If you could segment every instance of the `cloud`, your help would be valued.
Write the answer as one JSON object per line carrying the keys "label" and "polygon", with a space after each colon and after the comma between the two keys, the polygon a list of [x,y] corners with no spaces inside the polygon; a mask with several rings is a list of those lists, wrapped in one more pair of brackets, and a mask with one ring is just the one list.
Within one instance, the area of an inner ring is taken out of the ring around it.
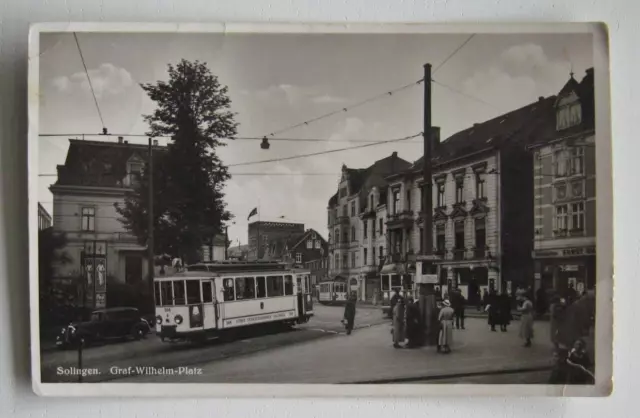
{"label": "cloud", "polygon": [[[316,104],[337,104],[347,102],[345,98],[329,94],[323,88],[316,86],[297,86],[289,84],[279,84],[270,86],[264,89],[254,91],[253,94],[260,100],[272,104],[276,103],[285,104],[292,106],[297,106],[305,102],[310,102]],[[245,96],[253,93],[246,90],[242,90],[240,94]]]}
{"label": "cloud", "polygon": [[502,111],[508,111],[525,105],[535,100],[540,96],[546,96],[556,94],[563,86],[558,84],[557,80],[567,79],[570,66],[569,62],[553,60],[548,57],[540,45],[529,43],[510,47],[501,53],[494,65],[477,71],[469,78],[463,81],[462,86],[464,92],[468,94],[479,98],[498,107]]}
{"label": "cloud", "polygon": [[332,104],[345,103],[347,100],[344,98],[326,94],[324,95],[315,97],[311,99],[312,102],[318,104]]}
{"label": "cloud", "polygon": [[[97,68],[88,71],[95,94],[99,98],[110,95],[116,95],[121,93],[134,84],[133,78],[127,70],[109,63],[103,63]],[[78,72],[68,76],[64,76],[58,77],[52,80],[52,84],[59,92],[71,92],[78,88],[88,92],[90,91],[90,87],[87,76],[84,72]]]}

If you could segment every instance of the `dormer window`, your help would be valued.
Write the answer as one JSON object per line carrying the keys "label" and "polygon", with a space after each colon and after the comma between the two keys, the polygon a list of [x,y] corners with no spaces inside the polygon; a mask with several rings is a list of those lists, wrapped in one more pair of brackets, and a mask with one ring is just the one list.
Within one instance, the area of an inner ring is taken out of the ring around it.
{"label": "dormer window", "polygon": [[556,118],[556,129],[559,131],[579,125],[582,121],[582,117],[581,106],[577,95],[572,92],[571,94],[559,100],[557,107]]}
{"label": "dormer window", "polygon": [[131,187],[135,187],[139,185],[142,175],[144,167],[144,164],[140,162],[129,162],[127,165],[127,184]]}

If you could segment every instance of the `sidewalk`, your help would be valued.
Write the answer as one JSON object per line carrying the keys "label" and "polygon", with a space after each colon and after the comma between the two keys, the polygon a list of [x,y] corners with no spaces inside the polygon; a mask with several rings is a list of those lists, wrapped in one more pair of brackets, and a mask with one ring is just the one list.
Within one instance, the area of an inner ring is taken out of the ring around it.
{"label": "sidewalk", "polygon": [[193,383],[364,383],[424,380],[437,377],[499,372],[513,370],[538,370],[551,367],[552,350],[548,340],[548,322],[539,322],[534,325],[537,337],[532,348],[522,348],[523,341],[517,337],[518,323],[513,324],[507,333],[491,332],[482,319],[469,319],[466,330],[454,330],[453,353],[446,355],[436,353],[435,347],[425,347],[417,349],[393,349],[389,323],[356,330],[351,336],[339,335],[307,343],[298,344],[239,358],[202,365],[202,374],[195,376],[140,376],[126,381],[155,382],[172,382],[181,381]]}

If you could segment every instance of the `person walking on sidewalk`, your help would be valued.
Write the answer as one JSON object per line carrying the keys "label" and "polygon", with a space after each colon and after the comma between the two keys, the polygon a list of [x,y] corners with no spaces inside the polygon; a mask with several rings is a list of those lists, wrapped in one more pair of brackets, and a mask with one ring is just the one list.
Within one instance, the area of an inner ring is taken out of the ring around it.
{"label": "person walking on sidewalk", "polygon": [[344,320],[347,335],[350,335],[354,327],[354,323],[356,312],[356,301],[357,297],[355,293],[352,293],[349,298],[345,306],[344,317],[343,322]]}
{"label": "person walking on sidewalk", "polygon": [[456,329],[465,329],[464,325],[465,309],[465,299],[460,289],[456,287],[452,292],[450,301],[451,303],[451,307],[453,308],[455,317],[455,325]]}
{"label": "person walking on sidewalk", "polygon": [[499,301],[498,296],[495,289],[491,289],[490,293],[487,299],[487,304],[485,309],[488,310],[488,323],[491,327],[491,331],[495,332],[496,330],[495,326],[500,324],[500,318]]}
{"label": "person walking on sidewalk", "polygon": [[405,340],[405,302],[403,298],[399,297],[393,309],[393,344],[394,348],[401,348],[400,343],[403,343]]}
{"label": "person walking on sidewalk", "polygon": [[531,340],[533,337],[533,320],[534,310],[533,303],[529,299],[526,293],[520,296],[520,299],[522,302],[521,306],[518,307],[518,311],[521,312],[520,326],[520,330],[519,334],[525,341],[524,347],[531,347]]}
{"label": "person walking on sidewalk", "polygon": [[421,338],[420,313],[419,307],[417,303],[412,298],[408,298],[406,308],[406,335],[408,341],[404,348],[415,348],[421,346]]}
{"label": "person walking on sidewalk", "polygon": [[511,308],[511,299],[506,292],[502,292],[498,298],[499,320],[500,328],[502,332],[507,332],[507,327],[510,323],[512,319]]}
{"label": "person walking on sidewalk", "polygon": [[446,354],[451,352],[450,348],[452,344],[453,334],[453,326],[454,310],[451,306],[450,300],[443,300],[443,307],[439,313],[438,320],[440,321],[441,327],[439,337],[437,350]]}
{"label": "person walking on sidewalk", "polygon": [[401,297],[399,293],[399,291],[396,287],[396,289],[394,289],[394,293],[390,300],[390,306],[389,317],[393,318],[393,314],[395,306]]}

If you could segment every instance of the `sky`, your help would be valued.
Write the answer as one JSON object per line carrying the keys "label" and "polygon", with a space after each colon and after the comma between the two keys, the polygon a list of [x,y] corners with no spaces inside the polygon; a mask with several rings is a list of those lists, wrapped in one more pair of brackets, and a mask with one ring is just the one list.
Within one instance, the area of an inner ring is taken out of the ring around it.
{"label": "sky", "polygon": [[[232,165],[361,145],[358,141],[380,141],[416,135],[423,130],[424,88],[419,84],[351,109],[350,105],[420,80],[425,62],[434,67],[432,91],[432,125],[440,127],[442,140],[461,130],[533,102],[539,97],[556,94],[567,81],[572,70],[579,81],[593,64],[591,34],[497,35],[479,34],[472,37],[461,49],[451,56],[471,35],[467,34],[148,34],[78,33],[78,38],[104,124],[112,134],[144,134],[148,128],[142,116],[151,113],[155,106],[138,85],[167,79],[167,65],[183,59],[203,61],[228,89],[240,137],[260,137],[337,110],[335,115],[274,135],[278,138],[329,140],[322,142],[271,141],[270,150],[261,150],[259,141],[236,140],[217,150],[222,161],[230,166],[231,179],[225,186],[227,209],[236,217],[228,232],[233,245],[247,243],[247,215],[258,206],[261,220],[297,221],[327,236],[327,202],[336,191],[342,166],[364,168],[396,151],[400,157],[412,162],[422,156],[421,138],[304,158],[242,166]],[[70,135],[100,133],[103,127],[72,32],[41,34],[39,134],[66,134],[62,137],[39,137],[39,201],[51,212],[53,199],[48,187],[55,182],[56,166],[65,162]],[[128,137],[129,142],[147,141]]]}

